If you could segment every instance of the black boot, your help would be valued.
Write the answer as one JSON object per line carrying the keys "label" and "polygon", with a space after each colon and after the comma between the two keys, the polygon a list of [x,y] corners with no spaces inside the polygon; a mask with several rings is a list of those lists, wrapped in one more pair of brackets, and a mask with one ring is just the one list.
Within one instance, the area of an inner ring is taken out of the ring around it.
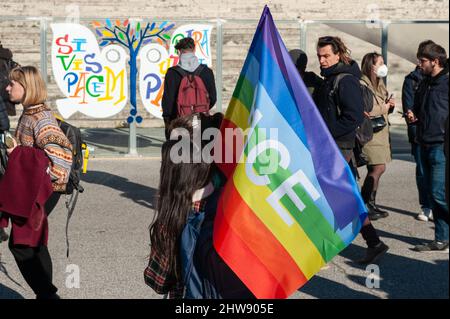
{"label": "black boot", "polygon": [[384,217],[380,214],[380,213],[375,210],[373,206],[369,203],[367,203],[368,215],[369,220],[374,221]]}
{"label": "black boot", "polygon": [[[367,204],[367,206],[369,210],[369,217],[370,215],[370,211],[372,211],[376,212],[379,217],[380,218],[384,218],[389,216],[389,214],[388,212],[381,209],[376,205],[376,191],[373,191],[371,194],[370,199]],[[369,218],[370,220],[370,217]]]}
{"label": "black boot", "polygon": [[369,223],[361,228],[360,232],[366,243],[368,247],[366,250],[366,254],[364,258],[356,261],[357,263],[362,264],[370,264],[374,262],[390,248],[382,242],[379,237],[376,230],[373,225]]}
{"label": "black boot", "polygon": [[374,181],[373,177],[369,176],[367,176],[362,187],[361,192],[361,193],[363,200],[367,207],[368,211],[368,216],[369,220],[373,221],[382,218],[382,217],[375,209],[371,203],[371,199],[373,196],[373,191]]}
{"label": "black boot", "polygon": [[366,256],[362,259],[357,261],[357,263],[365,265],[375,263],[381,256],[387,252],[389,248],[387,245],[380,241],[375,247],[368,247],[366,251]]}
{"label": "black boot", "polygon": [[5,241],[7,241],[9,238],[9,236],[4,229],[5,228],[0,228],[0,242]]}

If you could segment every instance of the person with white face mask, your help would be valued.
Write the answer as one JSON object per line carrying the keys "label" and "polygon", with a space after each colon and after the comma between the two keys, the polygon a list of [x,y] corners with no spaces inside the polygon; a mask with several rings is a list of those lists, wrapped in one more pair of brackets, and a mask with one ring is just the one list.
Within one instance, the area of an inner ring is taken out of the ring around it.
{"label": "person with white face mask", "polygon": [[395,100],[389,95],[383,80],[388,75],[388,68],[385,64],[383,58],[380,54],[374,52],[365,55],[362,62],[362,72],[361,83],[367,86],[373,94],[373,110],[369,113],[364,114],[371,119],[374,132],[373,139],[363,146],[362,152],[368,162],[367,166],[368,172],[361,191],[363,198],[367,205],[370,219],[374,220],[388,216],[389,213],[379,208],[376,203],[376,197],[379,181],[386,168],[386,164],[391,161],[391,154],[389,138],[388,115],[392,111],[395,106]]}
{"label": "person with white face mask", "polygon": [[[376,72],[377,77],[379,78],[383,78],[387,76],[388,72],[388,67],[384,64],[382,65],[377,67]],[[382,62],[382,57],[381,60]]]}

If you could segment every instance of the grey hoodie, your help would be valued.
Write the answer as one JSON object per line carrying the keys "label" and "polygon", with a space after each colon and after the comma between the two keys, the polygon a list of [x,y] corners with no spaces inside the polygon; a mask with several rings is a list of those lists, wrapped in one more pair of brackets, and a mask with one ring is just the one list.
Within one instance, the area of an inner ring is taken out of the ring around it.
{"label": "grey hoodie", "polygon": [[194,53],[188,52],[190,53],[185,53],[181,54],[179,63],[178,64],[181,68],[191,73],[195,71],[200,64],[198,59],[195,53]]}

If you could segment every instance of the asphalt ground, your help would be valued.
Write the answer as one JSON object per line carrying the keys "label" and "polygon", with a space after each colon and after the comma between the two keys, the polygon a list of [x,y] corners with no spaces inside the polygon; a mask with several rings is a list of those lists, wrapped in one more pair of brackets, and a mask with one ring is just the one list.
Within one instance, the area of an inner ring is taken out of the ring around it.
{"label": "asphalt ground", "polygon": [[[163,140],[163,129],[152,128],[147,132],[140,132],[145,150],[141,157],[133,158],[124,156],[127,151],[127,133],[120,130],[91,130],[87,138],[89,145],[94,147],[94,157],[89,161],[87,174],[83,176],[84,193],[80,195],[75,212],[70,224],[70,257],[66,259],[65,227],[66,211],[63,198],[49,217],[49,250],[52,256],[54,281],[62,298],[148,299],[161,297],[144,283],[143,274],[149,252],[149,236],[148,227],[153,218],[154,200],[158,183],[160,162],[160,146]],[[353,262],[364,255],[365,243],[360,236],[290,298],[346,298],[357,299],[390,298],[427,298],[436,299],[449,297],[449,252],[418,253],[410,250],[415,244],[431,240],[434,236],[433,223],[416,221],[414,217],[419,208],[414,175],[415,165],[410,154],[404,125],[392,125],[391,130],[393,158],[381,180],[377,199],[380,206],[389,211],[390,217],[373,222],[382,239],[390,248],[388,252],[378,263],[378,269],[359,266]],[[34,294],[23,279],[6,244],[0,243],[0,299],[34,298]],[[123,153],[116,152],[119,144]],[[365,171],[360,169],[360,174],[364,177]]]}

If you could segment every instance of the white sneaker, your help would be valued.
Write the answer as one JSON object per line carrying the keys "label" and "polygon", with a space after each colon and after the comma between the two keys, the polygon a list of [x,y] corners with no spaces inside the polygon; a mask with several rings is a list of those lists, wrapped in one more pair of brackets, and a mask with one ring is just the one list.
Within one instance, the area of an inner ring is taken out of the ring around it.
{"label": "white sneaker", "polygon": [[416,219],[420,221],[425,221],[426,223],[429,219],[428,218],[422,210],[416,217]]}
{"label": "white sneaker", "polygon": [[417,220],[424,221],[433,221],[433,217],[432,210],[430,209],[423,209],[416,217]]}

